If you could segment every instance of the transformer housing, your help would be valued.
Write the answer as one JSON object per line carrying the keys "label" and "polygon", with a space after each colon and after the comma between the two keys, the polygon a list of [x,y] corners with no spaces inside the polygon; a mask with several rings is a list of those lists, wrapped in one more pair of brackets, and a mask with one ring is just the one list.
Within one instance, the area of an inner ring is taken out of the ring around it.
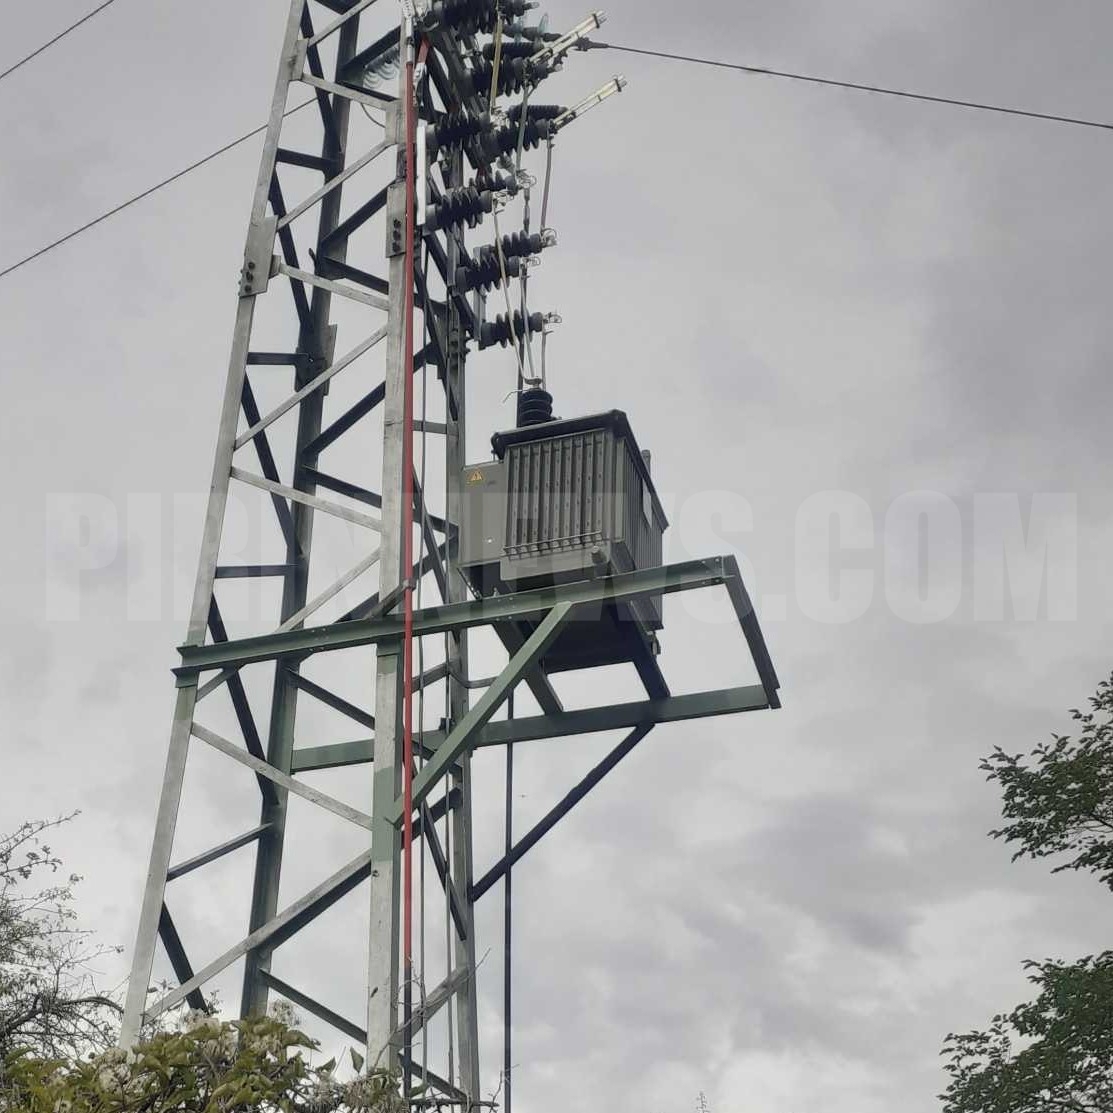
{"label": "transformer housing", "polygon": [[[492,439],[495,460],[465,468],[460,533],[459,566],[475,590],[484,597],[661,566],[663,533],[669,527],[650,473],[648,454],[641,453],[624,412],[616,410],[577,419],[548,421],[496,434]],[[577,616],[588,621],[571,621],[546,655],[544,664],[550,672],[627,661],[646,646],[657,652],[656,631],[663,627],[662,598],[656,595],[602,608],[595,614]]]}

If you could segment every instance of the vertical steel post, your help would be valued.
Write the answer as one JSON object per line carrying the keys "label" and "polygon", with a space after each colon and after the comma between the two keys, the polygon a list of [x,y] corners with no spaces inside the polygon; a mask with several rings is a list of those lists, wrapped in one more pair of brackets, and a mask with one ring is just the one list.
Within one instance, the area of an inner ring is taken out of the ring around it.
{"label": "vertical steel post", "polygon": [[[401,640],[377,646],[375,694],[375,755],[372,788],[372,860],[367,1001],[367,1063],[394,1070],[398,1068],[399,1034],[398,1028],[400,859],[401,835],[389,817],[401,790],[403,673]],[[405,385],[413,367],[406,367],[404,357],[407,302],[405,236],[399,234],[406,218],[406,185],[400,152],[398,178],[389,188],[386,212],[389,261],[389,305],[383,425],[382,508],[382,542],[380,558],[380,599],[395,592],[412,570],[403,568],[402,505],[405,468],[412,469],[413,461],[404,459]],[[393,126],[400,149],[407,107],[404,102],[406,79],[404,67],[399,79],[400,97]],[[401,47],[404,57],[410,26],[403,24]]]}

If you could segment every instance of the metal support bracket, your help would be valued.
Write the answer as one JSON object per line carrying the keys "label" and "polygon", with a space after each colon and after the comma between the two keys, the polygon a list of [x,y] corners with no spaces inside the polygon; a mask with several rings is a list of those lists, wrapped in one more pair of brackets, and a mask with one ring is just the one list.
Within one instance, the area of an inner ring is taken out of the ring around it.
{"label": "metal support bracket", "polygon": [[277,218],[272,215],[250,225],[244,253],[244,263],[240,277],[240,298],[253,297],[265,292],[268,287],[270,278],[276,273],[276,261],[274,255],[274,247],[277,231]]}
{"label": "metal support bracket", "polygon": [[388,259],[402,255],[405,250],[405,230],[406,208],[405,182],[397,182],[392,184],[388,191],[386,210],[386,252]]}

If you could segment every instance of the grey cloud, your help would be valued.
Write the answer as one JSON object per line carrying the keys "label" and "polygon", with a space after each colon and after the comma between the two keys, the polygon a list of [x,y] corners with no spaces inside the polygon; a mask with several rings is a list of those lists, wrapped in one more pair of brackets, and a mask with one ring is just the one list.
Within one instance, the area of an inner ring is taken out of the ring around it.
{"label": "grey cloud", "polygon": [[[995,744],[1022,750],[1055,730],[1108,670],[1107,386],[1110,149],[1101,134],[599,52],[573,59],[552,97],[581,95],[622,69],[631,88],[562,137],[554,169],[552,215],[561,237],[530,289],[567,322],[549,347],[553,385],[564,412],[624,406],[678,504],[712,488],[735,491],[755,504],[753,534],[722,529],[721,547],[743,550],[766,588],[790,595],[786,619],[768,626],[786,691],[780,714],[661,729],[518,870],[517,1006],[521,1112],[590,1107],[684,1113],[702,1085],[717,1113],[927,1113],[941,1084],[936,1052],[946,1030],[980,1022],[1024,995],[1021,958],[1094,949],[1109,917],[1104,894],[1009,859],[986,835],[999,806],[976,763]],[[9,487],[11,523],[37,522],[50,490],[183,492],[206,490],[256,150],[248,145],[0,283],[5,451],[21,481]],[[12,261],[263,119],[282,22],[266,2],[205,3],[138,15],[122,7],[6,82],[0,121],[13,138],[0,187],[0,261]],[[84,623],[44,627],[40,532],[18,526],[4,536],[4,817],[86,808],[72,854],[86,881],[82,911],[111,940],[131,940],[174,694],[167,673],[180,622],[125,623],[122,572],[110,570]],[[946,7],[926,0],[682,5],[616,0],[602,39],[1082,115],[1103,115],[1113,84],[1103,51],[1113,12],[1092,0],[1064,12],[1030,0]],[[795,510],[814,491],[835,486],[862,493],[880,524],[894,496],[924,486],[955,495],[967,526],[971,495],[984,490],[1079,491],[1084,603],[1078,622],[973,624],[968,599],[948,623],[915,627],[888,614],[880,579],[873,608],[857,623],[827,627],[802,618],[792,591]],[[285,968],[359,1017],[365,910],[356,897],[320,928],[325,946],[288,954]],[[203,761],[189,787],[183,854],[256,821],[254,790]],[[522,749],[522,826],[579,777],[603,743]],[[237,934],[244,897],[244,863],[231,863],[196,900],[178,897],[182,931],[195,943]],[[472,449],[483,455],[511,365],[485,359],[473,380]],[[346,835],[312,826],[290,861],[288,893],[349,851]],[[501,845],[498,760],[482,768],[481,854]],[[498,956],[480,970],[487,1064],[498,1063]],[[713,640],[671,614],[665,659],[689,666]],[[5,50],[49,38],[56,8],[15,14]],[[498,896],[481,907],[481,951],[499,944]],[[358,801],[368,788],[359,772],[335,788]],[[265,678],[251,690],[262,723],[269,698]],[[573,23],[580,7],[551,4],[555,23]],[[369,698],[362,676],[351,677],[351,698]]]}

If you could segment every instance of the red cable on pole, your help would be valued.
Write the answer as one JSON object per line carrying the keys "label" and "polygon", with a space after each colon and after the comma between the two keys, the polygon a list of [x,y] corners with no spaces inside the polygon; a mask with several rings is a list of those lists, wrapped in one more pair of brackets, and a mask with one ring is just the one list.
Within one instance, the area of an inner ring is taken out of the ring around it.
{"label": "red cable on pole", "polygon": [[[413,571],[414,482],[413,441],[414,398],[413,394],[416,183],[416,105],[414,84],[415,62],[411,43],[407,51],[405,86],[405,156],[406,212],[404,286],[405,292],[403,362],[403,497],[402,520],[403,538],[402,571],[405,578],[403,597],[403,764],[403,950],[407,1002],[410,998],[413,952],[413,645]],[[422,42],[418,62],[424,61],[429,46]],[[410,1017],[406,1015],[407,1041]]]}
{"label": "red cable on pole", "polygon": [[415,268],[414,260],[415,182],[415,137],[414,66],[412,46],[408,44],[405,85],[405,166],[406,200],[405,230],[403,384],[403,497],[402,520],[403,538],[402,573],[404,577],[403,702],[403,950],[405,975],[408,986],[412,973],[413,924],[412,919],[412,851],[413,833],[412,810],[413,749],[412,721],[413,595],[411,578],[413,563],[413,376],[414,338],[413,327]]}

